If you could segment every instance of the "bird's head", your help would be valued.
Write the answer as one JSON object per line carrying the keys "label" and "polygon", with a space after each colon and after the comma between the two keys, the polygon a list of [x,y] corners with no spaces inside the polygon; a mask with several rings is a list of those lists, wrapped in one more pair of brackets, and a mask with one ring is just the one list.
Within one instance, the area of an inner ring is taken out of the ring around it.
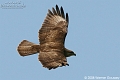
{"label": "bird's head", "polygon": [[72,51],[65,48],[65,57],[76,56],[76,54]]}

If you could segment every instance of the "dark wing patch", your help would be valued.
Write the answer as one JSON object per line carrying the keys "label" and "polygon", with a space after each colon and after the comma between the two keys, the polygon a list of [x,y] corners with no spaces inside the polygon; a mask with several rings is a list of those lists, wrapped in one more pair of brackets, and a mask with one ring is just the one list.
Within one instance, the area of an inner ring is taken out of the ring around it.
{"label": "dark wing patch", "polygon": [[65,19],[64,11],[62,7],[61,8],[61,16]]}
{"label": "dark wing patch", "polygon": [[61,15],[58,5],[56,5],[56,10],[58,15],[61,16]]}
{"label": "dark wing patch", "polygon": [[66,20],[69,24],[69,17],[67,12],[66,15]]}
{"label": "dark wing patch", "polygon": [[55,9],[53,7],[52,10],[55,16],[56,14],[57,16],[57,13]]}

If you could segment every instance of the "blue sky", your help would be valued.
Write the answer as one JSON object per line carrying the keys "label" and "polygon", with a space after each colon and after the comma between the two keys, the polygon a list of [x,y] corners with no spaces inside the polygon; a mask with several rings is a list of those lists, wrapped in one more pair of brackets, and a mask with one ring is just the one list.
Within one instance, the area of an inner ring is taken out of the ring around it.
{"label": "blue sky", "polygon": [[[104,77],[109,76],[116,77],[114,76],[120,77],[120,0],[76,0],[72,1],[58,0],[51,0],[53,1],[47,0],[35,0],[37,1],[23,0],[19,1],[15,0],[1,0],[0,3],[1,5],[11,3],[10,5],[16,2],[19,6],[24,4],[26,6],[22,9],[3,9],[3,7],[0,7],[0,55],[0,80],[57,80],[84,80],[85,76],[89,77],[90,76],[97,76]],[[38,31],[40,28],[46,16],[48,9],[50,9],[56,5],[57,3],[59,7],[60,6],[63,6],[65,12],[68,12],[70,20],[69,25],[68,34],[66,38],[65,46],[70,49],[74,51],[77,55],[76,57],[70,57],[68,58],[68,62],[71,66],[61,67],[54,70],[49,70],[45,68],[43,68],[41,64],[38,60],[38,54],[33,55],[25,57],[21,57],[18,53],[16,49],[19,43],[24,39],[26,39],[30,41],[38,44]]]}

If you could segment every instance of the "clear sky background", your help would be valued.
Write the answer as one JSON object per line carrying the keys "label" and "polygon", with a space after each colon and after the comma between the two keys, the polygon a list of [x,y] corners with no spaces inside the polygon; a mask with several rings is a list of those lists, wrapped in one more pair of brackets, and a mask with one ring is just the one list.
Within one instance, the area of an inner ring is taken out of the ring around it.
{"label": "clear sky background", "polygon": [[[0,80],[84,80],[85,75],[86,76],[98,76],[103,77],[109,76],[116,77],[114,76],[120,77],[120,0],[71,0],[67,1],[63,0],[34,0],[36,1],[24,0],[19,1],[17,0],[0,0],[0,6],[1,4],[0,11]],[[73,50],[77,55],[76,57],[74,56],[68,58],[68,62],[71,66],[61,67],[54,70],[49,70],[45,68],[43,68],[41,64],[38,60],[38,54],[33,55],[25,57],[21,57],[16,50],[19,43],[24,39],[26,39],[30,41],[38,44],[38,32],[46,16],[48,9],[50,9],[56,5],[57,3],[59,7],[60,6],[63,6],[65,12],[68,12],[70,20],[69,25],[68,34],[66,39],[65,46],[69,49]],[[14,4],[11,2],[19,2],[21,3],[17,5],[24,5],[26,6],[22,9],[3,9],[2,5],[5,4],[12,3],[8,5],[10,5]]]}

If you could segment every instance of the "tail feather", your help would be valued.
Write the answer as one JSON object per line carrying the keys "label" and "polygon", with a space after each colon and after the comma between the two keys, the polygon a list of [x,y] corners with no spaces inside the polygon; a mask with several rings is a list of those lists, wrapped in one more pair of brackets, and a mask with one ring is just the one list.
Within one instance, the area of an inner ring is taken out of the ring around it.
{"label": "tail feather", "polygon": [[19,45],[17,49],[20,55],[22,56],[26,56],[34,54],[39,53],[39,45],[36,44],[28,41],[27,40],[23,40]]}

